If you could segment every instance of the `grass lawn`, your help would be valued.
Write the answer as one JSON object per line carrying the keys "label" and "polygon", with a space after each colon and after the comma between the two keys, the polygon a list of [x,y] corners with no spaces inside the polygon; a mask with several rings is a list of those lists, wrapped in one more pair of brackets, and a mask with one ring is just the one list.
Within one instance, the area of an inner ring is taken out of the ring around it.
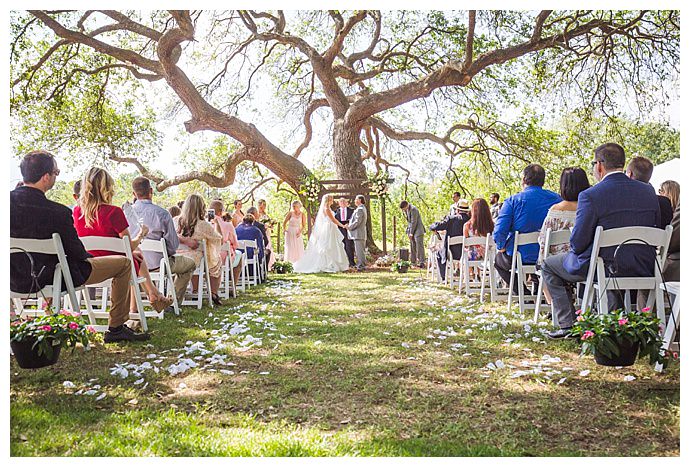
{"label": "grass lawn", "polygon": [[529,317],[507,312],[505,304],[482,305],[424,281],[417,270],[403,276],[385,271],[334,275],[273,275],[268,284],[253,289],[222,308],[183,309],[181,316],[149,321],[153,336],[149,344],[98,345],[87,351],[63,352],[57,365],[39,370],[23,370],[11,362],[11,456],[257,456],[567,456],[679,456],[680,383],[677,361],[661,376],[644,362],[622,369],[598,367],[591,357],[580,357],[576,341],[547,341],[542,334],[548,324],[528,325]]}

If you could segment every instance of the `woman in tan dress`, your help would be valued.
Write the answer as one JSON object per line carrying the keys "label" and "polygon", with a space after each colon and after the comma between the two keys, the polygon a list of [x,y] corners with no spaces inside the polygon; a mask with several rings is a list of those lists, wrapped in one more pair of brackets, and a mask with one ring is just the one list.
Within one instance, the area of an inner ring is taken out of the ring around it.
{"label": "woman in tan dress", "polygon": [[[222,305],[218,292],[221,280],[221,259],[220,250],[223,237],[221,228],[215,215],[211,218],[210,223],[205,217],[207,213],[205,203],[202,197],[197,194],[193,194],[188,196],[184,203],[181,215],[174,219],[176,229],[179,235],[201,241],[206,240],[206,253],[209,270],[212,299],[216,305]],[[181,244],[176,253],[187,256],[194,260],[197,267],[201,264],[202,252],[200,247],[193,250]],[[195,290],[198,285],[198,281],[193,280],[192,285]]]}

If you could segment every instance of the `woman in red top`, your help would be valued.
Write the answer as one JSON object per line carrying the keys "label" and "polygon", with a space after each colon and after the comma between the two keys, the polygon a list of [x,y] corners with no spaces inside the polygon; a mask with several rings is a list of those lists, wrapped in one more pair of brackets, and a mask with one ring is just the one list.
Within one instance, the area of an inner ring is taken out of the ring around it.
{"label": "woman in red top", "polygon": [[[95,236],[118,238],[129,236],[137,275],[146,279],[143,284],[153,308],[157,311],[161,311],[172,303],[172,299],[164,297],[154,285],[151,279],[141,251],[137,249],[140,243],[146,236],[149,228],[143,224],[137,237],[132,239],[128,229],[129,225],[122,209],[110,204],[114,195],[115,190],[114,181],[106,170],[99,168],[90,168],[83,178],[78,205],[73,212],[74,225],[80,237]],[[92,250],[88,252],[95,256],[121,255],[122,254],[104,250]],[[130,310],[136,310],[136,302],[133,294],[130,305]]]}

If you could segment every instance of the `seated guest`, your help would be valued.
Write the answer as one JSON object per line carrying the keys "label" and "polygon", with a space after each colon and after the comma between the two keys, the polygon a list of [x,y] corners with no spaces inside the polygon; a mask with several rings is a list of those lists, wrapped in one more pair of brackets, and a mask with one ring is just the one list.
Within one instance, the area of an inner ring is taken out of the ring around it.
{"label": "seated guest", "polygon": [[[157,311],[163,310],[171,304],[172,300],[162,295],[152,281],[142,254],[138,247],[148,232],[148,226],[142,225],[137,236],[133,237],[129,230],[129,225],[123,210],[119,207],[111,204],[115,191],[115,185],[114,180],[106,170],[95,167],[88,170],[83,178],[81,194],[78,205],[73,212],[74,225],[79,237],[96,236],[118,238],[129,237],[137,274],[145,279],[143,285],[153,308]],[[124,255],[105,250],[92,250],[88,252],[95,256]],[[133,294],[130,300],[130,311],[138,313],[136,301]]]}
{"label": "seated guest", "polygon": [[[210,203],[209,208],[215,211],[216,220],[220,226],[223,237],[223,244],[228,243],[230,244],[230,265],[233,269],[234,278],[236,283],[238,281],[241,268],[241,254],[237,254],[238,243],[235,229],[231,221],[224,220],[222,216],[224,207],[222,200],[215,200]],[[221,261],[224,265],[228,253],[225,251],[221,251]]]}
{"label": "seated guest", "polygon": [[[591,186],[584,170],[580,168],[575,168],[571,167],[563,170],[560,179],[560,195],[563,200],[550,208],[545,219],[540,232],[538,240],[540,249],[539,258],[543,257],[546,234],[549,228],[554,232],[559,230],[572,229],[575,223],[578,195]],[[570,244],[562,244],[560,245],[551,245],[549,255],[569,252]],[[546,300],[550,305],[551,301],[551,297],[546,284],[544,284],[543,289]]]}
{"label": "seated guest", "polygon": [[242,210],[242,200],[236,199],[233,203],[234,207],[234,211],[232,213],[232,222],[234,227],[236,227],[243,222],[243,218],[246,216]]}
{"label": "seated guest", "polygon": [[502,209],[503,203],[499,203],[500,197],[499,193],[493,192],[495,193],[491,193],[490,198],[490,206],[491,214],[493,219],[496,220],[500,211],[501,207]]}
{"label": "seated guest", "polygon": [[660,185],[659,194],[666,197],[670,200],[674,213],[680,202],[680,185],[675,181],[671,180],[667,180]]}
{"label": "seated guest", "polygon": [[[570,284],[586,280],[596,227],[601,225],[605,230],[622,227],[637,226],[656,227],[660,221],[659,203],[652,187],[648,184],[630,179],[624,175],[625,155],[622,147],[614,143],[606,143],[595,150],[592,164],[594,177],[599,183],[579,194],[575,224],[570,236],[570,252],[548,257],[542,264],[543,279],[548,287],[552,297],[552,311],[560,328],[548,334],[552,338],[561,338],[568,335],[576,317],[573,297]],[[614,246],[601,249],[600,254],[608,268],[613,265],[615,252],[616,275],[620,277],[653,276],[655,261],[655,252],[653,248],[642,245],[624,245],[619,248]],[[609,291],[608,297],[611,308],[621,307],[618,294]]]}
{"label": "seated guest", "polygon": [[174,205],[170,207],[169,206],[168,211],[172,218],[174,218],[180,215],[181,213],[181,208],[176,205]]}
{"label": "seated guest", "polygon": [[247,214],[252,215],[255,219],[254,226],[258,228],[261,232],[263,237],[264,247],[264,252],[266,259],[267,265],[270,261],[271,253],[270,247],[269,249],[270,242],[266,227],[263,223],[257,220],[259,216],[258,209],[253,206],[247,209]]}
{"label": "seated guest", "polygon": [[[485,199],[481,198],[477,198],[473,200],[470,212],[470,219],[464,224],[463,231],[464,238],[475,237],[485,237],[491,234],[494,228],[494,223],[491,214],[489,206]],[[464,248],[464,254],[468,255],[467,259],[474,261],[484,259],[485,249],[485,245],[472,245]],[[474,268],[471,267],[470,274],[474,275]]]}
{"label": "seated guest", "polygon": [[[132,188],[137,201],[131,206],[132,213],[137,217],[129,220],[133,236],[139,232],[138,220],[150,228],[145,238],[158,241],[162,238],[165,239],[171,274],[175,275],[174,282],[174,288],[178,303],[182,303],[188,285],[196,266],[191,258],[175,254],[181,242],[191,249],[197,248],[198,244],[195,240],[178,235],[171,214],[165,209],[152,203],[153,190],[149,180],[144,177],[136,177],[132,182]],[[143,255],[149,270],[155,270],[159,269],[163,253],[144,251]]]}
{"label": "seated guest", "polygon": [[[255,240],[257,244],[259,262],[264,256],[264,238],[262,232],[254,225],[255,221],[254,217],[248,213],[244,218],[242,223],[236,227],[236,232],[238,240]],[[248,259],[253,259],[255,254],[258,254],[252,249],[246,252]]]}
{"label": "seated guest", "polygon": [[665,281],[680,281],[680,205],[678,205],[676,209],[671,223],[673,230],[669,243],[667,259],[663,269],[662,276]]}
{"label": "seated guest", "polygon": [[[495,264],[496,270],[506,284],[510,284],[511,269],[514,240],[514,232],[527,233],[539,231],[550,207],[562,200],[558,195],[551,191],[543,189],[545,174],[544,168],[537,164],[530,164],[524,169],[522,183],[523,191],[506,199],[496,221],[493,236],[497,249]],[[524,264],[535,264],[538,256],[539,246],[530,244],[518,247]],[[513,290],[517,295],[519,285],[516,279]],[[533,276],[533,281],[537,279]]]}
{"label": "seated guest", "polygon": [[[87,252],[79,239],[73,223],[72,214],[69,208],[46,198],[45,193],[53,187],[60,172],[52,154],[44,151],[34,151],[24,157],[19,167],[25,184],[10,192],[10,237],[17,238],[50,239],[55,232],[60,235],[74,286],[78,287],[87,284],[96,284],[111,278],[111,306],[109,310],[108,327],[103,339],[107,343],[122,341],[140,341],[149,339],[150,335],[136,333],[124,324],[129,319],[130,286],[131,264],[128,258],[121,256],[105,256],[93,257]],[[28,293],[52,283],[55,266],[58,262],[57,255],[33,254],[33,267],[25,253],[11,253],[10,258],[10,289],[15,292]],[[37,274],[36,282],[31,278],[32,273]]]}
{"label": "seated guest", "polygon": [[[452,237],[462,236],[465,223],[470,219],[468,206],[466,201],[460,204],[458,211],[460,215],[454,216],[446,216],[443,220],[433,224],[429,227],[431,231],[435,232],[435,235],[439,236],[438,232],[445,231],[445,236],[443,240],[443,248],[436,252],[436,260],[438,264],[442,281],[445,280],[446,269],[448,260],[447,253],[449,246],[449,238]],[[462,251],[462,245],[452,245],[450,248],[454,258],[461,259]]]}
{"label": "seated guest", "polygon": [[[652,161],[644,157],[639,156],[631,159],[626,170],[626,175],[630,178],[644,183],[648,183],[652,176],[654,167]],[[674,213],[674,209],[672,206],[671,201],[667,196],[657,195],[660,209],[661,221],[659,228],[664,228],[671,223]]]}
{"label": "seated guest", "polygon": [[[223,305],[218,293],[221,279],[221,261],[220,250],[222,239],[222,233],[221,228],[214,215],[209,216],[209,220],[204,219],[207,214],[205,203],[202,197],[197,194],[190,194],[183,204],[181,215],[173,219],[177,233],[181,236],[200,242],[206,240],[206,257],[209,271],[212,300],[215,305]],[[201,248],[193,249],[182,243],[177,250],[177,254],[189,257],[194,261],[195,267],[199,267],[203,257],[203,252]],[[191,286],[196,293],[198,285],[198,276],[195,276]]]}
{"label": "seated guest", "polygon": [[72,211],[76,206],[77,206],[80,195],[81,185],[81,180],[78,180],[74,182],[73,187],[73,197],[75,201],[75,204],[71,206]]}

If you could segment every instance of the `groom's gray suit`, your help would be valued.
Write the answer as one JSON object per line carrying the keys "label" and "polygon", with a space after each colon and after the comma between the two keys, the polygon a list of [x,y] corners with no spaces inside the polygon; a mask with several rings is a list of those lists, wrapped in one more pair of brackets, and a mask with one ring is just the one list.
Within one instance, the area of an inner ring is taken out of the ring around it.
{"label": "groom's gray suit", "polygon": [[354,241],[355,251],[357,259],[357,270],[365,270],[365,246],[367,238],[366,224],[368,215],[364,205],[360,204],[354,211],[347,227],[348,231],[348,237]]}

